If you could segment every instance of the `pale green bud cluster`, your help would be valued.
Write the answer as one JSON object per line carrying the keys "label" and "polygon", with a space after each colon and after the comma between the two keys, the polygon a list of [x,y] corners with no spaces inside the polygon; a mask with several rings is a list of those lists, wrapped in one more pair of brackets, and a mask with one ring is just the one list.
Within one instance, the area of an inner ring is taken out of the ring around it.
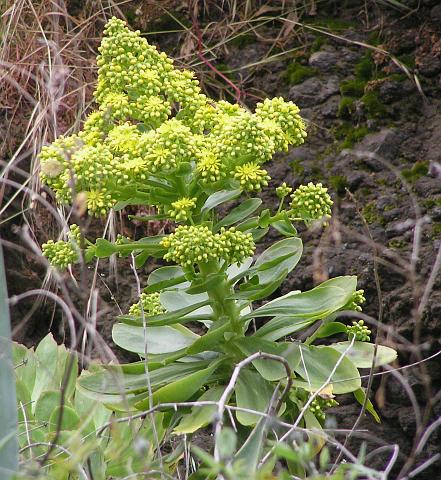
{"label": "pale green bud cluster", "polygon": [[220,258],[225,260],[228,264],[242,263],[246,257],[250,257],[254,254],[255,246],[253,238],[251,233],[244,233],[238,230],[234,227],[228,228],[230,229],[221,228],[220,233],[216,235],[217,239],[217,244],[218,254]]}
{"label": "pale green bud cluster", "polygon": [[152,96],[160,94],[162,84],[166,78],[166,74],[172,70],[172,61],[157,51],[156,47],[148,44],[146,40],[140,37],[140,31],[130,31],[122,20],[113,17],[106,25],[102,42],[98,50],[100,54],[97,59],[99,70],[99,79],[95,95],[100,104],[108,94],[128,92],[134,96],[141,94]]}
{"label": "pale green bud cluster", "polygon": [[323,187],[321,183],[315,184],[310,182],[306,185],[302,185],[295,190],[291,197],[291,207],[293,216],[301,218],[308,223],[312,221],[331,217],[331,207],[333,203],[327,191],[327,188]]}
{"label": "pale green bud cluster", "polygon": [[315,416],[319,421],[323,423],[326,417],[324,409],[331,408],[339,404],[338,402],[332,398],[323,398],[318,396],[310,403],[309,409]]}
{"label": "pale green bud cluster", "polygon": [[283,199],[291,193],[294,190],[285,183],[287,182],[283,182],[280,186],[276,188],[276,192],[277,196],[281,199]]}
{"label": "pale green bud cluster", "polygon": [[72,155],[83,143],[77,135],[73,135],[69,137],[61,136],[50,145],[43,147],[39,155],[40,161],[40,177],[42,181],[57,193],[57,200],[62,201],[68,198],[70,193],[69,182],[69,167]]}
{"label": "pale green bud cluster", "polygon": [[141,293],[139,302],[135,303],[130,306],[128,314],[134,316],[139,317],[143,315],[148,316],[152,316],[161,314],[165,312],[165,310],[162,306],[160,302],[160,293],[155,293],[149,294],[145,293]]}
{"label": "pale green bud cluster", "polygon": [[365,303],[366,299],[364,296],[364,291],[365,290],[361,289],[355,291],[347,305],[345,305],[343,309],[346,310],[351,310],[359,312],[363,311],[362,310],[362,304]]}
{"label": "pale green bud cluster", "polygon": [[[81,192],[90,213],[97,215],[105,214],[121,199],[120,191],[141,190],[151,198],[151,205],[171,214],[171,218],[186,221],[190,210],[177,203],[183,198],[194,199],[202,204],[208,193],[223,189],[240,188],[245,191],[257,191],[268,185],[269,177],[261,165],[270,160],[276,151],[305,142],[305,126],[295,105],[279,97],[257,104],[255,114],[241,106],[224,101],[213,101],[203,94],[193,72],[174,68],[173,61],[147,42],[138,31],[130,31],[122,20],[112,18],[106,26],[98,57],[98,81],[95,93],[98,108],[87,117],[79,134],[66,138],[61,137],[51,145],[43,148],[40,155],[42,180],[56,192],[58,202],[69,203]],[[167,192],[161,191],[161,184],[171,185]],[[184,181],[176,179],[184,170],[186,177]]]}
{"label": "pale green bud cluster", "polygon": [[161,241],[161,245],[169,250],[163,258],[168,261],[173,261],[183,266],[191,266],[196,263],[202,263],[217,260],[217,248],[215,235],[207,226],[178,226],[173,234],[170,235]]}
{"label": "pale green bud cluster", "polygon": [[75,224],[70,225],[70,231],[68,234],[68,241],[60,240],[56,242],[50,240],[42,245],[42,252],[52,266],[58,269],[63,270],[67,268],[70,264],[76,263],[79,259],[79,252],[81,240],[81,235],[80,228]]}
{"label": "pale green bud cluster", "polygon": [[253,255],[255,247],[251,234],[247,234],[239,231],[233,227],[227,230],[223,228],[219,233],[215,234],[206,226],[186,226],[182,225],[176,228],[174,233],[162,240],[161,245],[168,250],[163,258],[168,261],[173,261],[185,267],[190,267],[196,264],[223,260],[229,263],[242,263],[245,258]]}
{"label": "pale green bud cluster", "polygon": [[363,320],[353,321],[351,326],[347,326],[347,333],[349,338],[352,338],[354,336],[357,341],[364,341],[362,342],[370,341],[371,330],[365,325]]}
{"label": "pale green bud cluster", "polygon": [[196,198],[191,198],[185,197],[176,201],[171,204],[172,210],[169,211],[168,214],[177,221],[187,220],[191,214],[191,210],[192,211],[196,205]]}
{"label": "pale green bud cluster", "polygon": [[273,139],[276,150],[287,150],[289,144],[299,145],[303,143],[307,135],[305,125],[299,114],[299,108],[292,102],[287,102],[281,97],[276,97],[272,99],[265,99],[264,102],[257,104],[256,109],[256,116],[261,119],[272,133]]}

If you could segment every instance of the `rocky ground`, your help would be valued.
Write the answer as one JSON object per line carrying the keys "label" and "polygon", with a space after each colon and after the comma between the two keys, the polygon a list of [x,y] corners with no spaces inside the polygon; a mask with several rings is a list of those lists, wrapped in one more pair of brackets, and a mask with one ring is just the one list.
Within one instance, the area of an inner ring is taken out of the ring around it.
{"label": "rocky ground", "polygon": [[[441,240],[441,5],[436,1],[425,0],[421,2],[403,1],[410,11],[375,7],[366,9],[366,2],[347,2],[343,8],[330,1],[319,7],[316,15],[300,18],[309,28],[296,26],[279,41],[267,42],[268,38],[277,39],[282,26],[278,21],[267,24],[258,34],[244,33],[218,50],[212,64],[242,90],[244,100],[251,108],[258,97],[281,95],[297,103],[308,122],[308,137],[305,145],[277,157],[269,167],[273,187],[284,181],[294,186],[310,181],[327,184],[335,202],[334,218],[326,232],[302,231],[306,253],[289,283],[281,290],[311,288],[315,283],[332,276],[356,273],[367,298],[365,313],[384,322],[377,332],[384,341],[400,351],[396,367],[407,367],[440,351],[441,317],[441,276],[435,279],[432,293],[422,314],[418,310]],[[398,471],[413,450],[416,434],[415,403],[420,407],[424,422],[441,416],[441,402],[426,410],[429,400],[435,398],[441,387],[441,373],[439,357],[399,371],[400,376],[376,377],[373,383],[375,403],[383,422],[378,425],[366,417],[359,427],[370,431],[375,438],[401,447],[394,473]],[[31,256],[7,248],[7,261],[11,295],[38,285],[43,273]],[[51,307],[43,306],[27,318],[27,304],[13,310],[15,325],[25,317],[27,327],[17,330],[17,339],[31,343],[44,336],[52,321]],[[127,263],[119,266],[119,287],[114,296],[124,309],[135,295],[133,276]],[[357,417],[360,408],[348,397],[334,413],[339,428],[351,428]],[[171,55],[179,55],[187,35],[170,33],[150,37]],[[217,85],[222,82],[228,99],[228,87],[216,73],[206,69],[200,77],[211,94],[218,94]],[[441,439],[439,431],[433,433],[419,462],[438,452]],[[110,292],[101,284],[100,289],[104,303],[114,310]],[[438,463],[415,478],[431,478],[441,467]],[[116,283],[103,265],[103,279],[113,292]],[[1,226],[3,238],[17,243],[12,229]],[[128,7],[125,12],[136,27],[146,28]],[[391,451],[372,459],[372,466],[381,466]],[[108,336],[111,314],[107,314],[100,325]],[[170,27],[170,19],[161,18],[152,25]],[[185,22],[190,22],[188,12],[184,9],[179,12]],[[272,194],[265,194],[268,204],[277,201]],[[198,17],[203,27],[210,13]],[[406,387],[415,393],[414,405]],[[220,21],[215,10],[212,21]],[[52,326],[57,330],[57,316]],[[272,61],[261,63],[265,56]],[[359,439],[351,445],[356,449]]]}

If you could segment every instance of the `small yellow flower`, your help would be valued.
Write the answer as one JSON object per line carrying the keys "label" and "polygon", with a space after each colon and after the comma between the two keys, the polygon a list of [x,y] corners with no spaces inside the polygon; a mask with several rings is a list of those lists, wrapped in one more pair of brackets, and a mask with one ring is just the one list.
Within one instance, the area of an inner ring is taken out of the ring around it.
{"label": "small yellow flower", "polygon": [[210,152],[204,152],[198,162],[196,168],[201,176],[203,181],[210,182],[214,183],[219,180],[226,175],[222,170],[222,165],[221,161],[214,153]]}
{"label": "small yellow flower", "polygon": [[241,166],[236,167],[234,176],[240,183],[242,189],[246,191],[257,191],[261,190],[263,186],[267,186],[270,178],[265,169],[261,169],[259,165],[253,162],[249,162]]}

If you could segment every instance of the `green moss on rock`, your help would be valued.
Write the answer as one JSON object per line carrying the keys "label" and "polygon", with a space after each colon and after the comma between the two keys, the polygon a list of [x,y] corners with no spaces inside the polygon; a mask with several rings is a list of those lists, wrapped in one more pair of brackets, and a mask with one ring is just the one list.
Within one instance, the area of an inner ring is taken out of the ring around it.
{"label": "green moss on rock", "polygon": [[355,103],[356,99],[352,97],[344,96],[343,96],[340,101],[337,114],[340,118],[349,119],[351,118],[355,110]]}
{"label": "green moss on rock", "polygon": [[355,67],[355,75],[358,80],[362,80],[366,82],[372,79],[374,76],[376,68],[374,61],[373,61],[371,52],[367,52],[358,62]]}
{"label": "green moss on rock", "polygon": [[334,133],[336,138],[342,141],[339,148],[344,149],[351,148],[360,141],[369,133],[369,129],[367,127],[363,126],[354,127],[350,122],[344,122],[335,129]]}
{"label": "green moss on rock", "polygon": [[362,102],[365,108],[368,118],[381,118],[387,115],[387,110],[384,104],[379,100],[377,91],[371,90],[364,94],[361,98],[361,102]]}
{"label": "green moss on rock", "polygon": [[293,172],[296,176],[300,176],[304,174],[304,171],[305,169],[301,163],[303,161],[300,159],[295,159],[290,162],[290,166]]}
{"label": "green moss on rock", "polygon": [[307,23],[309,23],[319,27],[323,27],[328,29],[331,31],[337,31],[347,29],[356,26],[356,22],[336,17],[319,17],[311,20]]}
{"label": "green moss on rock", "polygon": [[418,161],[409,169],[402,169],[401,173],[405,179],[411,182],[417,180],[423,176],[427,176],[429,167],[429,162],[427,161]]}
{"label": "green moss on rock", "polygon": [[362,210],[362,214],[368,224],[378,223],[379,225],[383,226],[387,225],[385,220],[377,209],[375,201],[372,201],[367,204]]}
{"label": "green moss on rock", "polygon": [[250,33],[243,33],[236,36],[230,40],[230,44],[235,46],[239,48],[244,48],[244,47],[253,43],[257,40],[254,34]]}
{"label": "green moss on rock", "polygon": [[315,68],[303,65],[297,62],[293,62],[287,68],[285,77],[287,81],[290,85],[296,85],[301,83],[308,78],[312,77],[317,74],[317,70]]}
{"label": "green moss on rock", "polygon": [[406,247],[407,243],[405,240],[395,239],[393,239],[388,242],[388,247],[390,248],[397,249],[401,249],[405,247]]}
{"label": "green moss on rock", "polygon": [[356,97],[358,98],[363,96],[365,89],[366,82],[363,80],[356,79],[352,80],[345,81],[340,84],[340,91],[342,96],[351,97]]}
{"label": "green moss on rock", "polygon": [[318,34],[315,38],[310,48],[310,52],[313,53],[317,52],[317,51],[321,50],[322,46],[326,44],[326,40],[324,36],[320,34]]}
{"label": "green moss on rock", "polygon": [[328,183],[337,194],[341,197],[345,196],[346,192],[346,190],[348,187],[348,180],[346,176],[342,175],[333,175],[335,176],[330,176],[328,179]]}

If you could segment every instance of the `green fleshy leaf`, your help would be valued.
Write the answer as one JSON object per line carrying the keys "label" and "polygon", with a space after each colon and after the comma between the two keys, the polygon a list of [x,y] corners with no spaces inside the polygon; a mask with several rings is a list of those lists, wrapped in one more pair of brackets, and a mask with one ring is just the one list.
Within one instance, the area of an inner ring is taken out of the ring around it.
{"label": "green fleshy leaf", "polygon": [[49,431],[54,432],[56,431],[58,421],[61,414],[62,416],[61,426],[60,430],[66,431],[76,431],[78,428],[80,423],[80,419],[74,409],[64,404],[64,407],[58,406],[52,413],[49,420]]}
{"label": "green fleshy leaf", "polygon": [[[113,342],[124,349],[138,354],[143,356],[146,350],[149,355],[169,353],[178,351],[183,349],[194,343],[200,337],[188,329],[181,325],[171,326],[151,327],[147,326],[145,330],[140,326],[134,326],[121,323],[113,324],[112,335]],[[147,347],[144,343],[147,342]]]}
{"label": "green fleshy leaf", "polygon": [[259,198],[251,198],[246,200],[238,206],[234,208],[231,212],[215,225],[214,231],[218,231],[222,227],[224,227],[232,225],[243,220],[253,213],[262,203],[262,200]]}
{"label": "green fleshy leaf", "polygon": [[[184,376],[175,381],[168,384],[160,388],[153,393],[153,399],[154,403],[184,402],[197,392],[209,379],[219,365],[221,360],[215,360],[206,368]],[[135,404],[136,408],[142,410],[148,408],[148,399]]]}
{"label": "green fleshy leaf", "polygon": [[[309,391],[317,391],[325,383],[338,362],[338,366],[330,381],[334,394],[340,394],[347,393],[355,391],[361,387],[361,382],[360,375],[356,367],[348,357],[341,358],[341,354],[332,348],[325,346],[318,347],[301,345],[301,360],[295,370],[303,379],[302,386]],[[300,383],[293,381],[297,385]]]}
{"label": "green fleshy leaf", "polygon": [[[370,413],[377,423],[381,423],[381,420],[372,403],[369,399],[366,403],[366,410]],[[354,396],[360,405],[363,405],[366,397],[365,390],[362,386],[361,388],[353,392]]]}
{"label": "green fleshy leaf", "polygon": [[[263,339],[255,337],[244,337],[237,339],[233,342],[246,357],[258,352],[262,352],[271,354],[281,356],[281,349],[279,345],[273,342],[267,341]],[[287,377],[286,369],[282,363],[276,360],[264,359],[257,359],[252,362],[253,365],[263,378],[270,381],[276,381]]]}
{"label": "green fleshy leaf", "polygon": [[279,233],[287,237],[295,237],[299,234],[298,233],[296,229],[292,224],[292,222],[288,219],[283,219],[285,220],[280,220],[275,222],[271,224]]}
{"label": "green fleshy leaf", "polygon": [[[235,389],[236,395],[236,403],[238,407],[252,410],[264,413],[267,409],[273,394],[274,388],[270,383],[263,379],[259,373],[248,369],[242,369],[239,376]],[[240,411],[236,412],[237,419],[242,425],[247,426],[256,425],[259,421],[261,416],[251,413]]]}
{"label": "green fleshy leaf", "polygon": [[[355,341],[347,356],[354,364],[358,368],[371,368],[374,356],[375,348],[374,344],[366,342],[361,342]],[[393,362],[397,357],[397,352],[393,349],[389,347],[381,345],[378,345],[375,363],[376,366],[382,366]],[[341,353],[345,351],[351,342],[347,341],[332,344],[329,346]]]}
{"label": "green fleshy leaf", "polygon": [[205,213],[211,210],[221,204],[227,202],[236,198],[241,194],[241,189],[236,189],[234,190],[223,190],[216,192],[209,196],[203,206],[202,205],[201,213]]}
{"label": "green fleshy leaf", "polygon": [[340,333],[344,333],[348,330],[347,329],[346,325],[340,322],[331,322],[321,325],[315,334],[317,338],[325,338]]}
{"label": "green fleshy leaf", "polygon": [[356,287],[356,277],[337,277],[335,284],[339,284],[336,287],[332,281],[328,281],[309,291],[300,293],[290,293],[284,296],[269,302],[248,315],[241,318],[245,319],[269,316],[285,316],[295,318],[323,318],[343,307],[351,297]]}
{"label": "green fleshy leaf", "polygon": [[[176,434],[188,434],[193,433],[197,430],[206,426],[211,423],[216,412],[217,407],[215,405],[211,406],[193,407],[190,413],[185,415],[177,426],[172,432]],[[218,401],[222,395],[224,388],[223,386],[214,386],[209,389],[200,396],[198,401]]]}

